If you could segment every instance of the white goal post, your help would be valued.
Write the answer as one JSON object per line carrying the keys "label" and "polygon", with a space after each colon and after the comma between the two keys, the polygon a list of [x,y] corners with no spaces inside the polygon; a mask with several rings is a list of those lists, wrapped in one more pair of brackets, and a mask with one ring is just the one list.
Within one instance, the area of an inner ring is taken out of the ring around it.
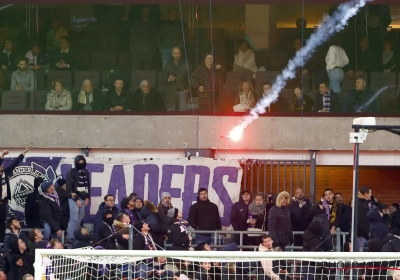
{"label": "white goal post", "polygon": [[[371,252],[359,253],[319,252],[275,252],[211,251],[169,251],[107,250],[79,249],[75,250],[45,249],[36,249],[35,254],[35,279],[58,280],[101,279],[174,279],[173,277],[180,279],[219,279],[216,275],[222,279],[268,279],[264,276],[275,279],[350,279],[354,276],[360,279],[383,279],[378,277],[385,277],[385,279],[390,280],[400,273],[400,253],[375,253]],[[203,278],[199,272],[214,274],[209,278]],[[186,272],[182,272],[181,263],[186,264]],[[236,274],[235,278],[227,277],[230,272],[232,276]],[[186,278],[178,276],[187,273]],[[165,277],[160,277],[163,272]]]}

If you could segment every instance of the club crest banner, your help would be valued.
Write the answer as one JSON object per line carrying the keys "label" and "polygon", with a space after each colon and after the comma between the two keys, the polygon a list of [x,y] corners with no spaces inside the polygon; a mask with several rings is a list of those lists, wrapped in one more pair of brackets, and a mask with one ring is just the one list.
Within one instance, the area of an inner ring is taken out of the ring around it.
{"label": "club crest banner", "polygon": [[[145,160],[123,159],[118,161],[103,158],[99,159],[88,157],[86,168],[90,171],[91,183],[91,198],[90,205],[86,209],[85,222],[92,222],[100,204],[107,193],[115,196],[117,207],[121,200],[132,192],[136,192],[140,198],[149,200],[156,204],[160,203],[160,193],[165,192],[170,192],[172,200],[172,205],[180,209],[186,219],[191,205],[196,202],[198,189],[202,187],[208,189],[209,199],[218,206],[222,224],[224,226],[230,226],[230,212],[233,204],[239,200],[239,196],[243,171],[237,160],[189,159],[165,159]],[[8,215],[14,215],[24,222],[25,197],[33,191],[34,177],[41,177],[47,180],[55,181],[60,178],[66,178],[66,174],[74,165],[74,158],[48,157],[28,157],[15,168],[10,178],[11,193],[12,197],[8,207]],[[2,164],[6,167],[13,160],[7,157]]]}

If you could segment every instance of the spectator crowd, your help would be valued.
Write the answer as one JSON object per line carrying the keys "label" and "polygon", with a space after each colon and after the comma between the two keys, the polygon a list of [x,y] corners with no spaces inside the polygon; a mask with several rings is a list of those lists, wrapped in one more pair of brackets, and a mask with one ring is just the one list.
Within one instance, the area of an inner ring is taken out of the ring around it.
{"label": "spectator crowd", "polygon": [[[190,207],[187,221],[183,220],[182,211],[172,206],[170,193],[162,192],[158,206],[139,197],[135,192],[122,199],[117,208],[114,195],[107,194],[99,207],[95,217],[93,233],[83,226],[84,211],[91,199],[91,185],[89,172],[86,168],[86,159],[79,154],[75,159],[74,167],[69,170],[65,179],[58,179],[57,182],[45,181],[41,178],[36,178],[34,184],[35,191],[26,197],[25,219],[29,229],[28,234],[21,231],[21,221],[12,216],[6,220],[6,208],[0,207],[3,227],[3,250],[0,259],[0,278],[7,274],[7,279],[22,279],[23,275],[32,274],[36,248],[81,248],[90,246],[103,249],[134,250],[190,250],[211,251],[210,245],[214,245],[214,234],[201,231],[212,231],[217,232],[222,230],[218,206],[208,199],[208,191],[204,187],[198,190],[197,202]],[[241,191],[240,200],[234,204],[231,210],[231,223],[234,230],[244,232],[241,243],[238,235],[234,235],[235,241],[224,246],[223,250],[232,251],[240,250],[238,245],[258,246],[260,251],[284,250],[291,245],[299,246],[305,251],[334,251],[335,242],[345,242],[347,250],[353,247],[348,244],[348,239],[338,240],[335,234],[336,230],[349,231],[351,224],[352,203],[344,205],[341,193],[336,193],[331,189],[325,189],[320,200],[313,204],[304,196],[302,188],[297,188],[292,199],[286,190],[276,194],[257,193],[253,198],[249,190]],[[372,190],[368,187],[364,186],[359,189],[357,200],[358,214],[356,250],[362,252],[366,246],[372,252],[400,252],[400,219],[399,204],[383,205],[372,194]],[[9,175],[29,151],[29,147],[7,167],[0,165],[0,172],[3,179],[0,206],[6,205],[10,199]],[[158,258],[158,264],[148,264],[135,270],[138,278],[146,279],[145,273],[150,273],[156,265],[163,267],[167,264],[165,258]],[[280,272],[272,271],[271,263],[265,261],[258,267],[242,267],[241,270],[262,269],[267,276]],[[201,264],[196,273],[209,273],[209,269],[226,269],[234,271],[234,267],[216,267],[214,263]],[[133,228],[134,235],[130,245],[129,227]],[[302,235],[293,236],[293,231],[304,231]],[[7,150],[1,154],[0,161],[8,154]],[[190,230],[198,231],[193,240]],[[66,239],[63,245],[62,235],[66,230]]]}

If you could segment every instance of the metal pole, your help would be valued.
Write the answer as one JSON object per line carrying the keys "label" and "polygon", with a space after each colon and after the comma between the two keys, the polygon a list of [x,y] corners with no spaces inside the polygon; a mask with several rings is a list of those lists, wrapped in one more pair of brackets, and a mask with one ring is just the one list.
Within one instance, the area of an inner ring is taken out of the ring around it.
{"label": "metal pole", "polygon": [[[133,230],[133,226],[131,225],[129,225],[129,243],[128,247],[130,251],[131,250],[133,249],[133,237],[134,233]],[[128,265],[128,279],[132,279],[132,262],[129,262]]]}
{"label": "metal pole", "polygon": [[[313,150],[311,150],[310,153],[310,189],[309,198],[312,203],[316,202],[315,201],[315,194],[316,176],[316,159],[317,151]],[[305,185],[304,188],[305,190]]]}
{"label": "metal pole", "polygon": [[[359,148],[358,137],[355,137],[356,141],[357,142],[353,144],[353,198],[352,217],[351,238],[352,250],[353,252],[357,252],[357,238],[358,216],[358,176],[359,154]],[[357,133],[359,132],[359,128],[354,128],[354,132]]]}

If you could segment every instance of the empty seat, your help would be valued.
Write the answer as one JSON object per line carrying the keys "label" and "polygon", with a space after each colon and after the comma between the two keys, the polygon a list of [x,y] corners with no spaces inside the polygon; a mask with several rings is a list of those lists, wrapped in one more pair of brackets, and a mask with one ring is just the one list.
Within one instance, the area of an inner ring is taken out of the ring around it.
{"label": "empty seat", "polygon": [[91,54],[91,67],[92,69],[101,70],[105,70],[112,69],[116,66],[117,62],[117,58],[115,52],[111,51],[103,50],[99,50],[97,51],[93,51]]}
{"label": "empty seat", "polygon": [[69,90],[73,89],[72,88],[72,71],[68,70],[50,70],[47,72],[46,83],[46,89],[51,89],[53,81],[57,79],[62,81],[63,83],[63,87]]}
{"label": "empty seat", "polygon": [[397,80],[396,82],[397,76],[395,73],[375,72],[370,73],[370,86],[371,90],[375,93],[380,92],[377,97],[378,105],[378,111],[397,111],[397,101],[398,93],[396,92]]}
{"label": "empty seat", "polygon": [[5,91],[0,95],[2,96],[1,101],[2,101],[1,106],[1,110],[24,110],[28,109],[29,105],[29,93],[25,91],[11,90],[9,91]]}
{"label": "empty seat", "polygon": [[271,51],[269,55],[269,63],[268,70],[275,70],[279,71],[283,70],[286,66],[288,61],[288,51],[282,50],[274,50],[276,51]]}
{"label": "empty seat", "polygon": [[92,83],[94,88],[97,89],[99,89],[100,85],[100,72],[97,70],[87,70],[83,71],[75,71],[74,76],[74,84],[73,89],[74,91],[78,91],[82,88],[82,84],[85,79],[89,79]]}
{"label": "empty seat", "polygon": [[250,71],[232,71],[227,73],[226,79],[226,83],[224,89],[225,92],[237,92],[239,84],[244,81],[251,81],[252,83],[253,77],[253,73]]}
{"label": "empty seat", "polygon": [[131,69],[131,61],[130,52],[128,51],[126,52],[120,52],[118,58],[118,66],[122,68],[126,68]]}
{"label": "empty seat", "polygon": [[156,71],[152,70],[135,70],[131,71],[131,88],[133,92],[139,88],[140,88],[140,82],[144,80],[148,80],[152,88],[157,88],[157,75]]}
{"label": "empty seat", "polygon": [[35,70],[36,80],[36,89],[39,90],[44,90],[46,85],[46,76],[45,71],[39,70]]}
{"label": "empty seat", "polygon": [[30,104],[29,109],[32,110],[45,110],[45,105],[47,101],[47,94],[51,91],[47,90],[37,90],[33,93],[30,93]]}
{"label": "empty seat", "polygon": [[261,71],[256,73],[255,86],[255,88],[259,94],[263,92],[263,83],[267,81],[274,83],[274,82],[276,78],[280,73],[280,71]]}

